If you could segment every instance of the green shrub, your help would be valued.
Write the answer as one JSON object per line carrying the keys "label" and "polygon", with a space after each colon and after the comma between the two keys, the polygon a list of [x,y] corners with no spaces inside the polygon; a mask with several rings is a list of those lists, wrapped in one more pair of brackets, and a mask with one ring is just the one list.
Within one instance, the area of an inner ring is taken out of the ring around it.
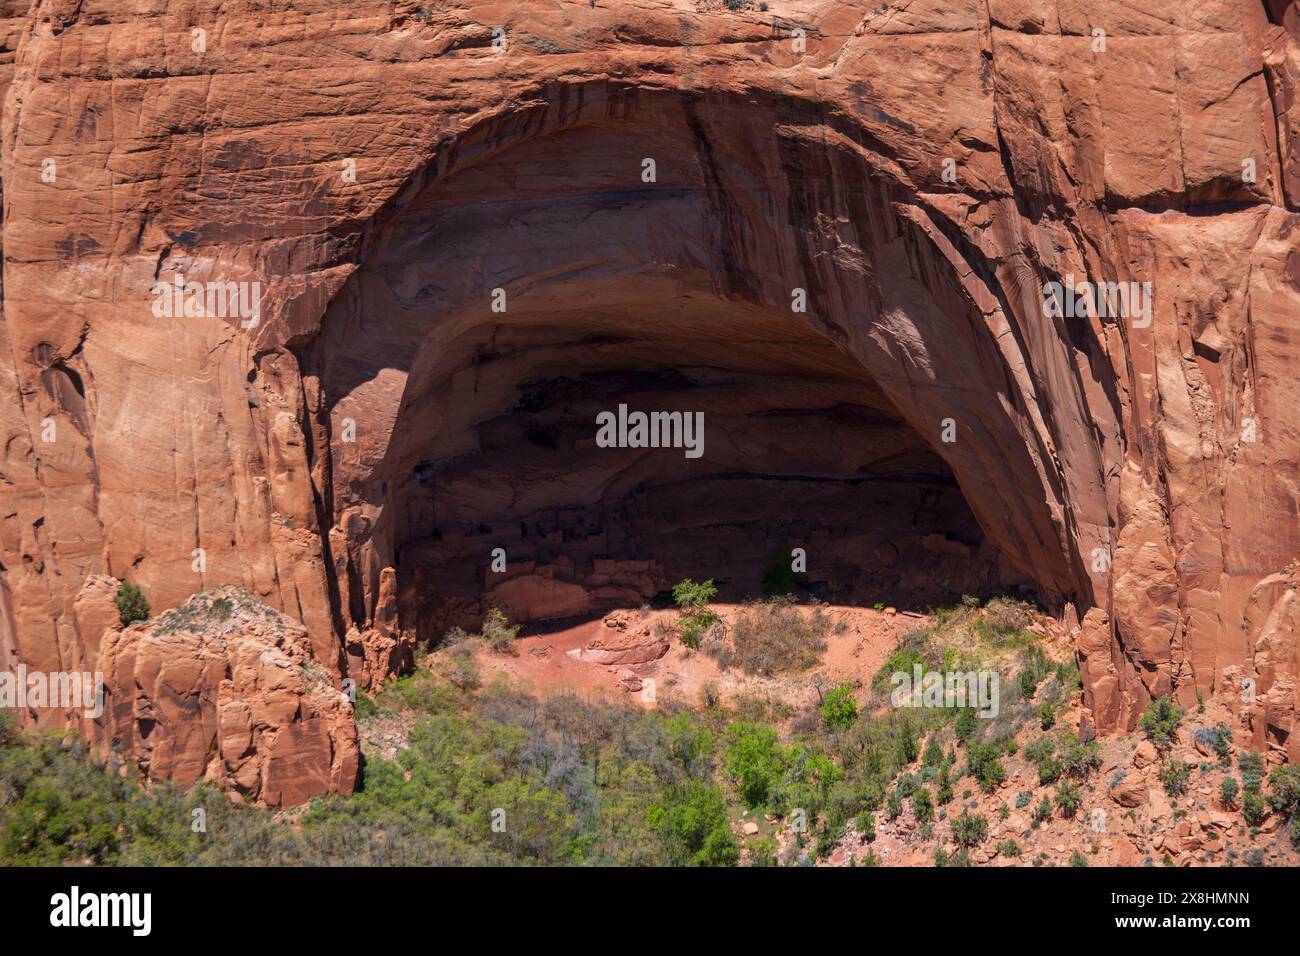
{"label": "green shrub", "polygon": [[972,847],[977,845],[987,837],[988,831],[988,824],[986,819],[983,815],[976,813],[972,814],[969,810],[964,810],[951,824],[954,840],[963,847]]}
{"label": "green shrub", "polygon": [[827,693],[820,709],[821,717],[830,728],[841,731],[850,727],[859,715],[851,684],[845,683],[834,688]]}
{"label": "green shrub", "polygon": [[701,634],[709,627],[719,620],[718,616],[707,609],[708,602],[717,594],[717,589],[712,579],[699,583],[687,578],[672,587],[672,594],[675,602],[681,610],[680,634],[683,644],[694,649],[699,647]]}
{"label": "green shrub", "polygon": [[1080,852],[1076,850],[1071,854],[1069,862],[1071,867],[1081,868],[1085,868],[1088,866],[1088,862],[1085,856]]}
{"label": "green shrub", "polygon": [[952,801],[954,794],[949,772],[946,766],[940,768],[936,783],[936,793],[935,798],[937,805],[944,806]]}
{"label": "green shrub", "polygon": [[1288,817],[1295,815],[1300,806],[1300,766],[1289,764],[1274,769],[1269,775],[1268,781],[1270,788],[1269,802],[1275,810]]}
{"label": "green shrub", "polygon": [[1184,795],[1187,791],[1190,769],[1189,765],[1185,762],[1176,758],[1171,758],[1162,764],[1158,775],[1162,785],[1168,795],[1172,797],[1178,797]]}
{"label": "green shrub", "polygon": [[1014,838],[1008,837],[997,844],[996,851],[999,855],[1011,858],[1019,858],[1022,852],[1020,846]]}
{"label": "green shrub", "polygon": [[651,807],[647,817],[651,826],[659,830],[667,852],[668,864],[708,867],[733,866],[739,858],[739,851],[730,828],[725,804],[717,788],[701,782],[691,782],[680,788],[672,790],[664,801]]}
{"label": "green shrub", "polygon": [[862,836],[864,840],[869,842],[875,839],[876,835],[875,817],[873,812],[865,811],[858,815],[855,821],[855,826],[858,833]]}
{"label": "green shrub", "polygon": [[1053,756],[1056,751],[1056,742],[1050,735],[1043,734],[1028,744],[1024,750],[1025,757],[1030,761],[1037,764]]}
{"label": "green shrub", "polygon": [[923,824],[932,821],[934,817],[934,807],[929,790],[922,786],[913,793],[911,800],[912,808],[918,822]]}
{"label": "green shrub", "polygon": [[1153,699],[1145,707],[1138,726],[1150,740],[1160,746],[1166,745],[1172,741],[1175,735],[1183,714],[1182,709],[1170,698],[1166,696]]}
{"label": "green shrub", "polygon": [[1239,793],[1239,788],[1238,783],[1235,778],[1230,777],[1226,777],[1221,781],[1220,788],[1220,798],[1221,802],[1225,808],[1231,808],[1235,803]]}
{"label": "green shrub", "polygon": [[1036,827],[1050,819],[1053,811],[1053,805],[1051,800],[1045,793],[1039,803],[1035,807],[1031,813],[1031,822]]}
{"label": "green shrub", "polygon": [[903,794],[895,787],[889,794],[886,804],[886,816],[889,821],[895,821],[901,816],[903,809]]}
{"label": "green shrub", "polygon": [[1062,772],[1062,767],[1060,761],[1055,758],[1049,758],[1038,763],[1037,768],[1038,777],[1040,785],[1049,785],[1059,780]]}
{"label": "green shrub", "polygon": [[971,708],[962,708],[954,724],[954,734],[959,741],[965,743],[975,736],[979,728],[977,712]]}
{"label": "green shrub", "polygon": [[496,607],[488,608],[484,616],[481,633],[492,650],[497,653],[517,656],[518,652],[515,643],[516,638],[519,630],[519,626],[511,626],[505,614]]}
{"label": "green shrub", "polygon": [[1261,825],[1268,816],[1268,805],[1257,789],[1243,789],[1241,812],[1247,824],[1253,827]]}
{"label": "green shrub", "polygon": [[743,802],[751,809],[765,808],[777,784],[784,774],[786,767],[785,755],[778,741],[776,731],[770,727],[751,723],[740,723],[729,728],[729,744],[725,758],[726,768]]}
{"label": "green shrub", "polygon": [[924,750],[922,758],[924,767],[939,767],[943,760],[943,752],[941,747],[938,742],[938,734],[932,734],[929,738],[926,746]]}
{"label": "green shrub", "polygon": [[1055,726],[1056,717],[1054,705],[1050,702],[1042,704],[1039,710],[1039,715],[1040,727],[1043,731],[1047,731],[1051,729]]}
{"label": "green shrub", "polygon": [[1059,785],[1056,792],[1055,805],[1062,813],[1067,818],[1073,817],[1075,813],[1081,805],[1082,799],[1079,788],[1069,780],[1063,780]]}
{"label": "green shrub", "polygon": [[1095,740],[1084,742],[1073,733],[1062,733],[1059,741],[1058,756],[1063,774],[1084,779],[1090,772],[1100,766],[1101,760],[1098,744]]}
{"label": "green shrub", "polygon": [[1238,764],[1241,771],[1243,790],[1249,792],[1258,792],[1262,785],[1264,774],[1264,764],[1261,755],[1254,751],[1242,751],[1238,757]]}
{"label": "green shrub", "polygon": [[1000,748],[992,742],[972,743],[968,748],[967,755],[970,771],[985,793],[994,793],[1008,776],[1000,760]]}
{"label": "green shrub", "polygon": [[119,612],[120,621],[123,626],[128,626],[135,622],[147,620],[150,614],[150,604],[137,586],[128,581],[123,580],[115,597],[114,602]]}

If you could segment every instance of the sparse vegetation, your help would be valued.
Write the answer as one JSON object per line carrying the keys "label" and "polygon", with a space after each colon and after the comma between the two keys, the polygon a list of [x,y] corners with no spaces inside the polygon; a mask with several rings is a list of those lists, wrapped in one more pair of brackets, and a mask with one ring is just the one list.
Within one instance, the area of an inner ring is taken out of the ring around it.
{"label": "sparse vegetation", "polygon": [[986,838],[988,833],[988,826],[986,818],[980,814],[964,811],[952,821],[952,827],[953,837],[959,845],[966,847],[976,846]]}
{"label": "sparse vegetation", "polygon": [[1166,746],[1173,740],[1183,714],[1182,710],[1168,696],[1152,699],[1145,707],[1139,722],[1140,729],[1156,746]]}
{"label": "sparse vegetation", "polygon": [[1055,805],[1062,813],[1067,818],[1073,817],[1081,805],[1082,797],[1077,785],[1068,780],[1063,780],[1059,785],[1056,792]]}
{"label": "sparse vegetation", "polygon": [[1159,772],[1159,778],[1162,785],[1167,794],[1172,797],[1178,797],[1184,795],[1187,791],[1190,769],[1188,763],[1176,758],[1170,758],[1163,763]]}
{"label": "sparse vegetation", "polygon": [[135,622],[147,620],[150,614],[150,605],[138,587],[129,581],[123,580],[114,598],[114,602],[118,610],[122,626],[128,626]]}
{"label": "sparse vegetation", "polygon": [[672,594],[675,602],[682,612],[680,624],[680,638],[685,645],[694,649],[699,647],[701,636],[705,630],[719,621],[718,616],[708,609],[707,605],[717,593],[717,589],[712,579],[699,583],[687,578],[672,587]]}
{"label": "sparse vegetation", "polygon": [[489,647],[496,653],[517,656],[518,652],[515,642],[520,626],[511,626],[505,614],[497,608],[489,608],[484,616],[481,632]]}
{"label": "sparse vegetation", "polygon": [[729,641],[710,646],[708,650],[724,668],[738,668],[746,673],[767,676],[804,670],[816,664],[826,647],[831,625],[829,618],[817,607],[806,613],[798,606],[783,598],[749,605],[741,611],[732,626]]}

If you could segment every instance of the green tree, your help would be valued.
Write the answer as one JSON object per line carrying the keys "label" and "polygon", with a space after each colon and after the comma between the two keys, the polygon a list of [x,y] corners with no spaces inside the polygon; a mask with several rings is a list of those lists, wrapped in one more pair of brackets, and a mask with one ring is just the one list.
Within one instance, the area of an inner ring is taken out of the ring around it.
{"label": "green tree", "polygon": [[767,726],[751,723],[739,723],[729,729],[730,742],[725,757],[726,768],[738,791],[741,798],[750,809],[766,807],[777,783],[785,772],[786,761],[775,730]]}
{"label": "green tree", "polygon": [[682,616],[680,632],[683,643],[692,648],[698,648],[703,631],[719,620],[718,616],[709,610],[707,605],[717,593],[717,589],[712,579],[699,583],[687,578],[672,587],[672,593],[675,602],[681,610]]}
{"label": "green tree", "polygon": [[729,825],[725,804],[719,788],[700,782],[692,782],[669,794],[667,800],[650,807],[649,822],[660,832],[666,851],[669,865],[712,867],[735,865],[739,858],[739,850]]}
{"label": "green tree", "polygon": [[114,599],[122,625],[127,626],[135,622],[147,620],[150,614],[150,604],[137,586],[128,581],[123,580]]}
{"label": "green tree", "polygon": [[912,808],[917,821],[923,824],[931,822],[934,817],[934,806],[929,789],[922,785],[913,794],[911,798]]}

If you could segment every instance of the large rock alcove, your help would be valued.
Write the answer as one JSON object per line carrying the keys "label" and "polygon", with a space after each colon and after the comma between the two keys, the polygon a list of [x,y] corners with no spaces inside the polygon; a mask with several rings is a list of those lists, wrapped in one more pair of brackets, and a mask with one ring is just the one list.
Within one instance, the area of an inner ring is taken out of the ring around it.
{"label": "large rock alcove", "polygon": [[[382,568],[394,567],[399,624],[430,640],[452,623],[472,625],[487,604],[499,604],[517,620],[565,616],[648,600],[682,577],[715,578],[729,597],[756,596],[764,569],[801,546],[814,592],[839,600],[928,603],[1037,578],[1054,598],[1074,589],[1041,491],[1026,496],[1023,482],[1037,480],[988,326],[929,237],[908,228],[891,206],[891,189],[848,136],[829,136],[818,108],[798,100],[650,94],[604,84],[561,91],[550,107],[503,130],[484,129],[390,219],[364,264],[326,312],[319,335],[295,348],[310,391],[320,394],[318,422],[328,452],[335,523],[365,522],[342,580],[351,625],[364,628],[383,592]],[[701,417],[700,449],[598,447],[597,416],[620,409]]]}

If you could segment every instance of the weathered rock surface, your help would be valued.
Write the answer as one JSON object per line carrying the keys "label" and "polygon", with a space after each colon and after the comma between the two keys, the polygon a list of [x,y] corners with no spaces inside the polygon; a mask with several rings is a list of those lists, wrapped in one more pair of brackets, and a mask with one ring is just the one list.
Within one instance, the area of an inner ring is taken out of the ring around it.
{"label": "weathered rock surface", "polygon": [[[300,623],[261,604],[237,587],[226,586],[205,592],[151,620],[124,628],[115,620],[101,633],[98,657],[86,666],[103,673],[106,687],[104,714],[97,719],[69,715],[85,733],[136,762],[150,777],[189,787],[202,778],[270,805],[295,805],[328,792],[350,792],[357,778],[359,755],[352,705],[313,657],[306,631]],[[96,604],[101,615],[111,608],[115,581],[92,577],[76,605],[80,609]]]}
{"label": "weathered rock surface", "polygon": [[[1300,555],[1297,205],[1300,201],[1300,20],[1294,3],[1180,0],[1095,5],[1071,0],[914,0],[906,5],[774,0],[767,12],[682,0],[420,4],[307,0],[290,8],[86,1],[0,5],[5,260],[0,338],[0,663],[58,670],[105,653],[102,615],[77,600],[94,574],[131,578],[159,609],[229,583],[297,619],[329,679],[374,684],[411,660],[415,639],[478,609],[493,549],[540,568],[573,562],[541,596],[569,608],[583,587],[597,607],[711,568],[747,588],[780,543],[805,545],[816,586],[867,601],[869,584],[904,594],[1033,583],[1047,602],[1080,608],[1079,649],[1092,725],[1130,729],[1150,695],[1229,697],[1257,745],[1299,758],[1295,558]],[[705,452],[594,447],[593,413],[618,405],[707,412]],[[1050,315],[1042,288],[1064,279],[1152,284],[1149,315]],[[157,315],[154,286],[183,281],[261,284],[259,315]],[[656,562],[663,580],[595,584],[596,561]],[[319,756],[323,717],[278,725],[277,746]],[[221,771],[293,800],[260,750],[256,773],[237,760]],[[150,753],[151,768],[188,778],[197,768],[187,746]],[[323,782],[320,759],[306,755],[292,777]],[[204,655],[196,697],[217,693]],[[135,679],[114,642],[114,681]]]}

